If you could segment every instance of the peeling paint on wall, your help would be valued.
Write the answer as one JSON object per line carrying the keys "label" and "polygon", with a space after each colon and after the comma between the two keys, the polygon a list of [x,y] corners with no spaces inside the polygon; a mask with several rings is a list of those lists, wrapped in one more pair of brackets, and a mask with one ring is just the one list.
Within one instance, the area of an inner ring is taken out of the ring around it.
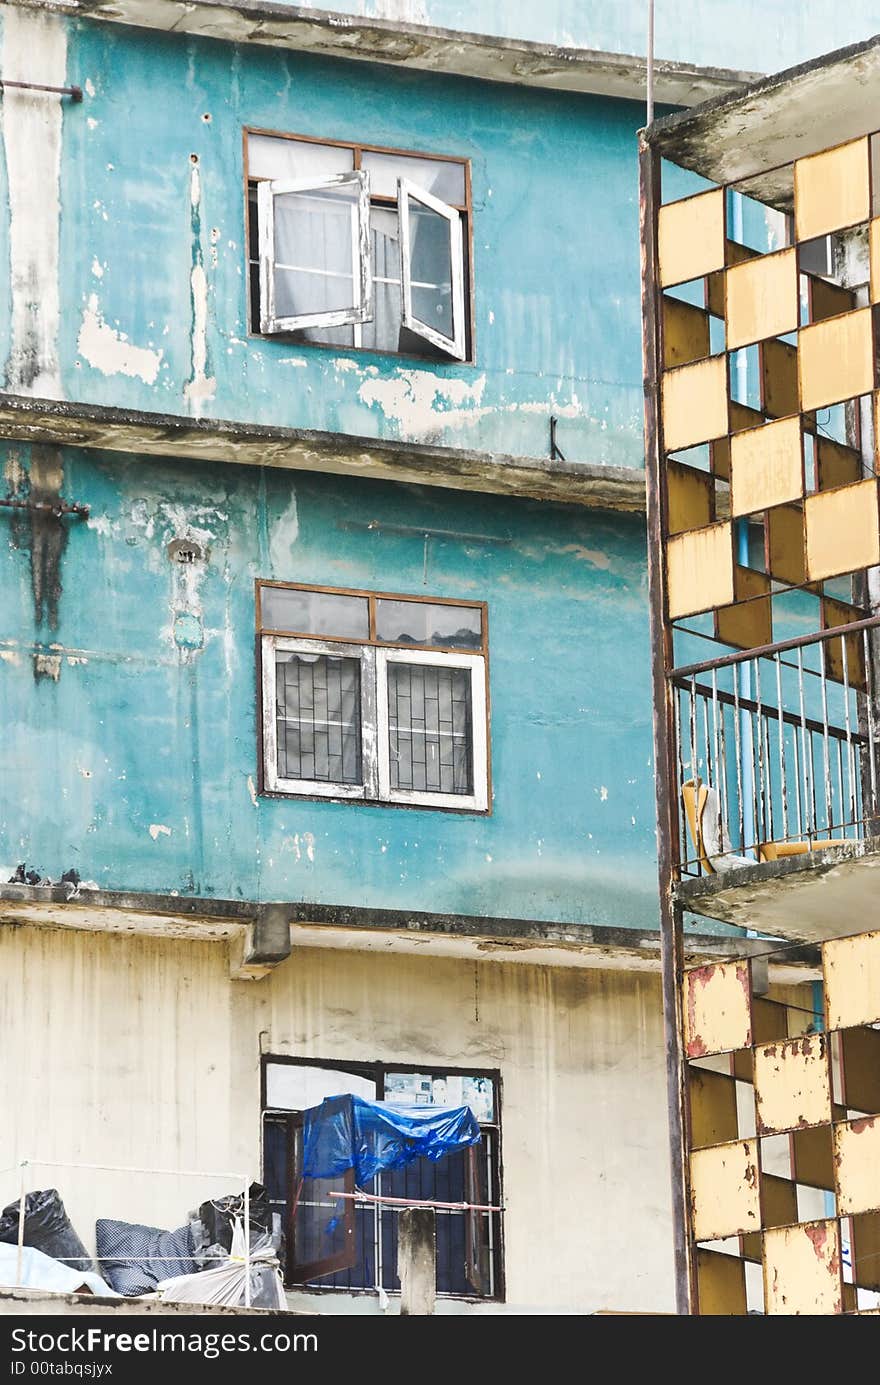
{"label": "peeling paint on wall", "polygon": [[215,396],[216,379],[207,375],[208,365],[207,328],[208,320],[208,288],[201,237],[201,183],[197,159],[193,154],[190,181],[191,224],[193,261],[190,277],[192,322],[192,374],[184,389],[184,394],[195,415],[199,417],[203,404]]}
{"label": "peeling paint on wall", "polygon": [[291,554],[299,533],[299,526],[296,491],[291,487],[290,501],[272,530],[269,547],[272,576],[280,580],[291,580]]}
{"label": "peeling paint on wall", "polygon": [[120,374],[139,378],[146,384],[155,384],[164,352],[131,344],[126,334],[113,328],[104,321],[99,309],[98,296],[92,293],[84,310],[77,342],[78,353],[92,366],[106,375]]}
{"label": "peeling paint on wall", "polygon": [[[6,387],[13,392],[52,398],[62,398],[58,345],[60,316],[59,293],[60,164],[62,129],[62,97],[41,92],[30,92],[6,88],[2,100],[3,144],[8,178],[10,267],[12,294],[11,344],[6,367]],[[3,6],[2,76],[61,87],[66,81],[66,22],[56,16]]]}

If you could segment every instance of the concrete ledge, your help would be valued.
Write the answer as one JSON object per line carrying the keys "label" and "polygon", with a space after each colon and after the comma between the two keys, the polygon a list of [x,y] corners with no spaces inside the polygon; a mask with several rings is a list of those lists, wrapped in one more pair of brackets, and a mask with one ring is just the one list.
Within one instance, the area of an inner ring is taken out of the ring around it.
{"label": "concrete ledge", "polygon": [[791,209],[793,194],[791,171],[782,167],[798,157],[844,142],[878,126],[875,95],[880,77],[880,35],[751,83],[739,92],[718,96],[693,110],[660,118],[647,131],[644,138],[664,157],[715,182],[734,181],[762,173],[750,193],[784,210]]}
{"label": "concrete ledge", "polygon": [[[458,75],[490,81],[639,100],[645,98],[646,68],[644,57],[525,41],[388,19],[347,15],[267,0],[106,0],[12,0],[27,7],[56,10],[90,18],[234,42],[286,48],[320,55]],[[655,67],[655,96],[660,103],[689,106],[755,78],[753,73],[658,60]]]}
{"label": "concrete ledge", "polygon": [[66,1294],[37,1289],[17,1288],[0,1288],[0,1315],[69,1316],[105,1316],[115,1318],[134,1316],[170,1316],[185,1317],[200,1315],[233,1317],[250,1316],[272,1317],[301,1316],[320,1316],[317,1312],[306,1310],[281,1310],[164,1302],[152,1296],[124,1298],[108,1298],[86,1293]]}
{"label": "concrete ledge", "polygon": [[880,837],[860,841],[841,842],[840,846],[772,862],[765,862],[720,874],[681,880],[675,890],[676,900],[688,911],[742,928],[756,929],[769,935],[807,944],[880,928]]}
{"label": "concrete ledge", "polygon": [[0,436],[10,440],[158,456],[179,460],[210,461],[314,471],[569,503],[595,509],[639,513],[645,512],[645,481],[642,469],[554,461],[359,437],[351,435],[146,412],[0,393]]}
{"label": "concrete ledge", "polygon": [[[300,947],[393,952],[541,965],[659,971],[661,940],[660,931],[560,923],[531,919],[497,918],[287,902],[263,903],[135,892],[83,890],[71,895],[69,887],[0,884],[0,926],[25,925],[196,941],[226,942],[229,946],[231,973],[236,979],[258,979]],[[694,931],[685,935],[685,952],[690,963],[751,955],[768,949],[763,940]],[[804,968],[814,968],[818,960],[814,949],[806,948],[786,954],[784,966],[791,979],[804,980]],[[785,979],[779,970],[773,979]]]}

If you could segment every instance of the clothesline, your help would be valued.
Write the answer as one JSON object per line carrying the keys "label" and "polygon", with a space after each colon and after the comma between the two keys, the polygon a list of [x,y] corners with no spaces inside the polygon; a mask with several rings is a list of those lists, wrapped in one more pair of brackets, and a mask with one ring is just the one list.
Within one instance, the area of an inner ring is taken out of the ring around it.
{"label": "clothesline", "polygon": [[451,1202],[393,1197],[369,1194],[360,1190],[354,1192],[332,1191],[327,1194],[330,1198],[351,1200],[361,1202],[391,1204],[406,1207],[423,1207],[448,1210],[484,1212],[503,1212],[502,1206],[472,1204],[465,1202]]}

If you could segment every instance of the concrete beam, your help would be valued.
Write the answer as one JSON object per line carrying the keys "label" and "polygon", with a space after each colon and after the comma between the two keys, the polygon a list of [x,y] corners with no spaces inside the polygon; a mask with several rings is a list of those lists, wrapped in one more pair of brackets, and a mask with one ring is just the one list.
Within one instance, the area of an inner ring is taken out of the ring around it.
{"label": "concrete beam", "polygon": [[[231,973],[243,979],[259,978],[298,948],[391,952],[437,957],[602,969],[660,971],[660,931],[555,923],[550,921],[423,913],[289,902],[263,903],[135,892],[80,889],[74,894],[71,887],[0,884],[0,925],[26,925],[131,934],[194,941],[223,941],[231,946]],[[685,954],[690,964],[766,952],[765,941],[691,931],[685,935]],[[807,947],[788,951],[783,962],[770,968],[773,981],[801,981],[818,972],[818,953]]]}
{"label": "concrete beam", "polygon": [[843,142],[877,128],[876,93],[880,75],[880,35],[754,82],[739,92],[720,96],[693,109],[656,120],[646,134],[647,141],[664,157],[717,183],[756,178],[750,193],[783,210],[791,210],[793,191],[790,163],[797,158]]}
{"label": "concrete beam", "polygon": [[877,902],[880,883],[880,837],[861,841],[841,841],[839,846],[707,876],[688,878],[676,886],[676,900],[688,911],[742,928],[758,929],[765,934],[808,945],[834,938],[862,933],[880,927],[880,913]]}
{"label": "concrete beam", "polygon": [[[352,16],[268,0],[107,0],[12,0],[29,8],[52,9],[93,19],[244,44],[266,45],[331,57],[370,62],[512,84],[643,101],[647,68],[644,57],[539,43],[386,19]],[[663,104],[691,106],[753,79],[756,74],[712,67],[702,67],[660,59],[655,64],[655,99]]]}
{"label": "concrete beam", "polygon": [[254,922],[246,925],[240,940],[241,947],[232,949],[230,970],[231,978],[241,980],[261,980],[279,964],[290,956],[291,948],[290,905],[275,903],[259,906],[258,916]]}
{"label": "concrete beam", "polygon": [[580,464],[359,437],[351,435],[139,411],[0,393],[0,437],[16,441],[160,456],[172,459],[221,462],[322,472],[575,504],[592,509],[645,513],[645,473],[640,469],[594,464]]}

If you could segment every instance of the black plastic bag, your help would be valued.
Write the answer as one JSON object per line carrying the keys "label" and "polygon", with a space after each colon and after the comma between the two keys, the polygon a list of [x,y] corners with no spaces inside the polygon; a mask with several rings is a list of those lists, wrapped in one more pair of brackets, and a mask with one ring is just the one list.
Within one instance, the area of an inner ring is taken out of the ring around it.
{"label": "black plastic bag", "polygon": [[[25,1194],[24,1245],[37,1249],[74,1269],[89,1272],[95,1268],[91,1258],[67,1216],[63,1203],[56,1188],[31,1192]],[[0,1216],[0,1242],[18,1244],[20,1203],[16,1201],[4,1208]]]}
{"label": "black plastic bag", "polygon": [[[233,1218],[244,1221],[244,1198],[242,1192],[207,1201],[200,1205],[195,1216],[201,1224],[201,1236],[196,1236],[196,1251],[206,1255],[208,1247],[220,1246],[227,1254],[231,1251]],[[264,1186],[252,1182],[249,1191],[249,1219],[250,1241],[272,1231],[272,1216],[268,1193]]]}

